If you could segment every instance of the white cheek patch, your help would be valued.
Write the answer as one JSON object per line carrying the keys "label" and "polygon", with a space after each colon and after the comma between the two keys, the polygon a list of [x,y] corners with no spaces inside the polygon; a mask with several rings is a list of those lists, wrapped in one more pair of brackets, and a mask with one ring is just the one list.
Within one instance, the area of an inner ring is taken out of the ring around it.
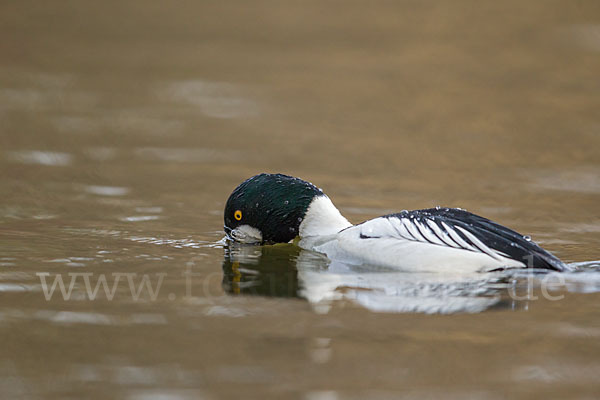
{"label": "white cheek patch", "polygon": [[236,229],[232,230],[231,235],[234,240],[243,243],[258,243],[262,242],[262,235],[261,231],[256,228],[252,227],[248,225],[239,225]]}

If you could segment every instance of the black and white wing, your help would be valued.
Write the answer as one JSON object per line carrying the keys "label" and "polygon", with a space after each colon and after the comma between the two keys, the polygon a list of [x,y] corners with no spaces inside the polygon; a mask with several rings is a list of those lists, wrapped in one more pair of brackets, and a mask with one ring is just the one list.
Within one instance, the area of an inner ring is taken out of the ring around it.
{"label": "black and white wing", "polygon": [[431,268],[430,263],[476,271],[488,271],[509,268],[532,268],[562,271],[570,269],[557,258],[534,243],[531,239],[494,222],[461,209],[441,208],[433,208],[392,214],[373,219],[347,229],[338,234],[337,248],[322,249],[337,252],[336,256],[346,253],[353,257],[357,256],[367,262],[371,261],[390,266],[397,265],[410,270]]}

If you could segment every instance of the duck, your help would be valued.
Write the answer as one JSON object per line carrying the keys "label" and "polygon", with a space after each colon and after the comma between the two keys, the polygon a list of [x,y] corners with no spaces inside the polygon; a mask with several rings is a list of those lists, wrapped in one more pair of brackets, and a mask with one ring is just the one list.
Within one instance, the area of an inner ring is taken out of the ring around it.
{"label": "duck", "polygon": [[570,271],[570,267],[548,251],[543,249],[530,238],[488,219],[459,208],[438,207],[393,213],[374,218],[355,225],[351,223],[343,216],[323,190],[309,182],[296,177],[278,173],[261,173],[244,181],[233,190],[226,203],[224,213],[224,229],[227,240],[246,244],[265,245],[292,243],[303,249],[323,254],[332,262],[386,268],[407,272],[441,272],[458,273],[489,272],[528,268],[563,272]]}

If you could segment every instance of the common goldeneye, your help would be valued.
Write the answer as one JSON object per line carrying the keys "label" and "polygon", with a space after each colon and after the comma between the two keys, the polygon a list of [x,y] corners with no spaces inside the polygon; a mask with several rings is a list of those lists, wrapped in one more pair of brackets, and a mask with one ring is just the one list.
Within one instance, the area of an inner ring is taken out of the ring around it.
{"label": "common goldeneye", "polygon": [[482,272],[518,268],[529,268],[566,271],[571,269],[556,257],[540,247],[527,236],[522,235],[494,222],[461,209],[440,207],[389,214],[354,225],[344,218],[323,191],[307,181],[286,175],[261,173],[243,182],[232,192],[226,204],[224,215],[224,230],[229,239],[243,243],[270,244],[295,241],[301,248],[325,254],[329,259],[346,263],[374,265],[406,271],[463,272]]}

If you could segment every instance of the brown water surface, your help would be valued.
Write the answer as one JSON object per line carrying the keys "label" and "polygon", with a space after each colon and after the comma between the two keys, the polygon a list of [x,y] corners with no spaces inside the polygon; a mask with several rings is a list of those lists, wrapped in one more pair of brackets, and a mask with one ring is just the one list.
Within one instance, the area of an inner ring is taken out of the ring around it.
{"label": "brown water surface", "polygon": [[[189,399],[293,398],[314,400],[424,398],[597,398],[600,394],[600,275],[593,261],[600,258],[600,3],[596,1],[293,1],[219,2],[75,1],[45,2],[20,0],[0,4],[0,391],[5,398]],[[441,277],[343,268],[291,245],[228,248],[222,241],[222,212],[229,193],[242,180],[261,171],[289,173],[320,185],[352,223],[393,211],[442,205],[465,208],[523,232],[568,263],[583,263],[582,272],[552,279],[565,280],[545,297],[541,291],[542,276]],[[534,300],[514,300],[511,290],[523,297],[531,280]]]}

